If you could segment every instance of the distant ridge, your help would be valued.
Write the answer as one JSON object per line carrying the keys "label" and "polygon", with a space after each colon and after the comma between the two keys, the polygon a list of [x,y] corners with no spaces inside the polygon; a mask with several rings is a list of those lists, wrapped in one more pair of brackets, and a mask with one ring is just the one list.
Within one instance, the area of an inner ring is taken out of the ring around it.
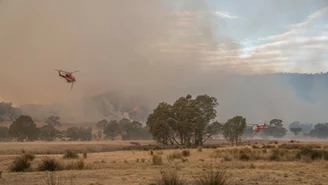
{"label": "distant ridge", "polygon": [[[78,108],[80,112],[74,114],[83,114],[85,117],[78,118],[83,119],[98,120],[102,118],[110,117],[117,118],[125,112],[128,112],[138,106],[138,112],[128,113],[130,117],[141,121],[145,121],[147,117],[154,107],[161,99],[156,100],[156,102],[152,102],[143,95],[136,95],[132,93],[123,93],[115,91],[112,91],[86,97],[61,104],[44,105],[32,104],[21,105],[20,107],[23,112],[34,116],[40,119],[44,119],[45,117],[53,114],[57,115],[59,114],[68,115],[70,111],[73,111]],[[316,100],[316,94],[319,87],[321,92],[328,92],[328,72],[314,73],[292,73],[282,72],[280,73],[260,74],[245,76],[239,76],[238,78],[242,79],[242,84],[250,82],[255,83],[260,82],[265,83],[265,79],[269,79],[268,84],[272,78],[281,85],[281,88],[288,88],[295,92],[297,96],[305,101],[310,102]],[[265,87],[260,85],[260,88]],[[280,88],[279,86],[275,88]]]}

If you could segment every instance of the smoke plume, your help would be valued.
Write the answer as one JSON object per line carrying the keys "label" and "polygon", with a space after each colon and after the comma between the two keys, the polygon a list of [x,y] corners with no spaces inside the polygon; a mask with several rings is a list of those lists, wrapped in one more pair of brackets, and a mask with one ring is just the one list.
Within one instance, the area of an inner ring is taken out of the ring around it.
{"label": "smoke plume", "polygon": [[[239,42],[234,41],[225,30],[227,25],[226,20],[218,18],[208,4],[201,0],[157,1],[146,0],[140,1],[123,0],[115,1],[99,0],[95,1],[81,0],[61,1],[39,0],[20,1],[16,0],[3,0],[0,6],[0,83],[1,87],[0,98],[18,104],[44,104],[55,107],[56,113],[68,120],[99,120],[106,117],[114,118],[139,106],[144,118],[161,101],[171,102],[181,96],[204,94],[217,97],[219,103],[218,118],[221,122],[235,115],[242,115],[250,122],[258,122],[275,118],[280,118],[288,121],[305,120],[317,121],[327,119],[327,114],[321,109],[327,102],[321,102],[323,94],[318,94],[323,90],[318,83],[315,88],[317,95],[316,101],[310,103],[297,96],[289,84],[271,76],[257,76],[253,77],[238,75],[242,73],[253,73],[255,68],[247,62],[239,63],[237,57],[243,48]],[[78,79],[71,91],[69,84],[59,77],[55,69],[70,71],[81,70],[73,75]],[[211,60],[221,61],[220,65],[209,65]],[[274,68],[265,68],[265,72],[275,72]],[[254,54],[249,59],[255,60],[258,56]],[[90,99],[91,95],[98,97]]]}

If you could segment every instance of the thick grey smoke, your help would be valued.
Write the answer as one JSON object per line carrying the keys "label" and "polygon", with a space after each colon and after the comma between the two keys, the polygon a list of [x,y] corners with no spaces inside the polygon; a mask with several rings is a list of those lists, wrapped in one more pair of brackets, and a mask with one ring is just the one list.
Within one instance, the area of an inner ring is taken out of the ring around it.
{"label": "thick grey smoke", "polygon": [[[208,5],[203,0],[189,0],[179,1],[179,8],[174,6],[178,3],[171,1],[155,1],[149,0],[137,1],[125,0],[115,1],[99,0],[95,1],[79,0],[64,1],[34,0],[25,1],[13,0],[3,0],[0,6],[0,83],[1,87],[0,98],[18,104],[58,104],[65,103],[57,106],[58,114],[70,120],[96,120],[110,115],[105,114],[112,112],[120,115],[138,105],[148,106],[150,112],[158,102],[166,101],[171,102],[180,96],[184,96],[188,93],[193,95],[206,94],[217,97],[220,104],[218,110],[218,119],[222,121],[239,114],[244,116],[251,122],[257,122],[278,117],[289,121],[300,120],[317,120],[328,119],[319,106],[320,101],[316,104],[310,104],[297,97],[287,84],[282,83],[273,78],[249,78],[230,74],[228,67],[206,67],[203,53],[193,51],[208,50],[229,50],[231,54],[237,54],[241,46],[221,30],[225,28],[225,21],[213,16]],[[75,74],[77,81],[72,91],[70,85],[58,77],[55,69],[60,69],[68,71],[81,70]],[[107,92],[119,92],[117,99],[103,98],[92,103],[82,98]],[[165,46],[170,50],[190,49],[191,52],[167,52]],[[131,107],[122,107],[114,105],[115,99],[120,104],[129,104]],[[242,64],[243,70],[253,71],[250,66]],[[232,69],[239,69],[237,63]],[[224,53],[215,53],[224,57]],[[100,104],[105,110],[100,111]],[[235,62],[232,58],[229,62]]]}

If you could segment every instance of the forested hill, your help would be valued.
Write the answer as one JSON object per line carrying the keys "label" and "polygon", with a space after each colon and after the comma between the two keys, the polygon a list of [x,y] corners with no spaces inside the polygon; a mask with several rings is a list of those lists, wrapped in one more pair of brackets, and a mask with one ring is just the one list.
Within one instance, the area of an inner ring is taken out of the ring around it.
{"label": "forested hill", "polygon": [[40,120],[45,120],[48,116],[55,115],[60,116],[64,120],[81,122],[88,121],[95,121],[106,118],[111,119],[120,119],[124,117],[139,121],[145,120],[149,113],[149,106],[146,100],[141,97],[136,97],[120,93],[114,92],[105,93],[80,99],[70,101],[62,104],[46,105],[34,105],[36,104],[21,105],[20,107],[24,113],[29,115],[33,117],[33,119]]}

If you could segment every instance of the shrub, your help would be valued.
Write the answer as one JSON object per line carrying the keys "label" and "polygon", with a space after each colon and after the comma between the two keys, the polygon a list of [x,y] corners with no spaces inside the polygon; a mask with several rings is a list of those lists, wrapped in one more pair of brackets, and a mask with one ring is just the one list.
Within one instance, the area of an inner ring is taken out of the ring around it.
{"label": "shrub", "polygon": [[200,146],[198,146],[197,149],[198,152],[202,152],[202,147]]}
{"label": "shrub", "polygon": [[204,175],[199,178],[195,180],[195,185],[225,185],[226,183],[226,177],[227,179],[226,172],[224,171],[215,171],[211,169],[209,172],[204,173]]}
{"label": "shrub", "polygon": [[190,151],[188,150],[183,150],[182,153],[183,156],[186,157],[190,156]]}
{"label": "shrub", "polygon": [[46,157],[42,159],[41,163],[39,163],[38,168],[39,171],[56,171],[61,170],[63,169],[61,164],[60,163],[60,162],[53,158]]}
{"label": "shrub", "polygon": [[155,155],[157,154],[153,155],[152,159],[153,165],[162,165],[162,156],[160,155]]}
{"label": "shrub", "polygon": [[281,156],[282,156],[279,149],[275,149],[277,150],[271,150],[271,154],[269,156],[269,160],[272,161],[280,161],[281,160]]}
{"label": "shrub", "polygon": [[177,172],[177,171],[170,169],[166,170],[161,170],[161,178],[157,180],[157,181],[156,185],[187,185],[187,184],[184,180],[180,178]]}
{"label": "shrub", "polygon": [[239,159],[243,161],[247,161],[250,160],[250,156],[245,153],[246,152],[240,151]]}
{"label": "shrub", "polygon": [[19,156],[15,158],[10,167],[10,171],[15,172],[21,172],[25,171],[30,168],[31,164],[30,161],[34,160],[35,157],[34,154],[26,153],[24,153]]}
{"label": "shrub", "polygon": [[299,151],[296,155],[296,158],[301,159],[305,158],[312,161],[313,160],[317,160],[321,159],[328,160],[328,151],[322,150],[315,150],[311,148],[303,148],[303,149]]}
{"label": "shrub", "polygon": [[75,152],[71,150],[66,150],[64,154],[63,158],[68,159],[73,159],[78,158],[78,154]]}
{"label": "shrub", "polygon": [[83,158],[86,159],[87,159],[87,152],[83,152]]}
{"label": "shrub", "polygon": [[31,161],[33,161],[35,159],[35,155],[32,153],[23,153],[24,157]]}

